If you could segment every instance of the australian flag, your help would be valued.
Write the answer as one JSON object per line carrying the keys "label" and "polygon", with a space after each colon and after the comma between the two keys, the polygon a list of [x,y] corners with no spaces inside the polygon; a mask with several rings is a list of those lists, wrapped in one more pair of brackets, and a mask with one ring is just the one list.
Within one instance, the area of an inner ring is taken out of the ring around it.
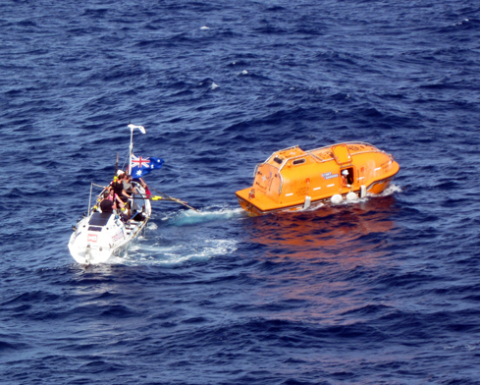
{"label": "australian flag", "polygon": [[144,158],[140,156],[138,157],[132,154],[132,158],[130,168],[131,166],[131,174],[133,179],[142,177],[147,174],[154,169],[160,169],[164,163],[164,159],[151,157]]}

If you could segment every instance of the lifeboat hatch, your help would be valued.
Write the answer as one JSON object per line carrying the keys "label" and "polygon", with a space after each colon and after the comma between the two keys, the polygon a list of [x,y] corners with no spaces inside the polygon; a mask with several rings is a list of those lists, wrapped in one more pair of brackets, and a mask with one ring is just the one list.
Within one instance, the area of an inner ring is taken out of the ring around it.
{"label": "lifeboat hatch", "polygon": [[351,163],[351,157],[348,148],[346,144],[339,144],[332,147],[332,151],[336,162],[340,165],[348,163]]}
{"label": "lifeboat hatch", "polygon": [[345,186],[349,187],[353,185],[354,183],[354,167],[349,167],[341,169],[341,171],[342,185]]}

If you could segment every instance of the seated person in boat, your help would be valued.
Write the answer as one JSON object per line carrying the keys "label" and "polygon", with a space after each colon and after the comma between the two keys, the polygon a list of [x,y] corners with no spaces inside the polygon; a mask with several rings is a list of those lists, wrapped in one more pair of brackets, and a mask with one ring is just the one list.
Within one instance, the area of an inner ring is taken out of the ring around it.
{"label": "seated person in boat", "polygon": [[112,188],[115,195],[117,197],[121,200],[122,204],[125,204],[131,197],[131,195],[126,191],[125,191],[123,182],[126,175],[123,171],[119,171],[118,174],[118,178],[116,182],[112,182]]}
{"label": "seated person in boat", "polygon": [[112,214],[114,210],[118,207],[123,207],[123,203],[121,201],[118,197],[119,196],[115,197],[115,195],[112,190],[107,190],[104,194],[103,198],[99,205],[102,212],[103,213],[105,213]]}
{"label": "seated person in boat", "polygon": [[110,190],[105,192],[102,200],[99,205],[102,213],[113,214],[118,207],[122,209],[121,213],[119,210],[118,214],[123,222],[127,222],[130,217],[130,210],[128,209],[124,210],[124,207],[126,207],[118,197],[114,194],[112,190]]}
{"label": "seated person in boat", "polygon": [[137,190],[133,186],[131,182],[132,182],[132,176],[130,175],[125,175],[123,179],[123,187],[125,191],[129,194],[137,194]]}
{"label": "seated person in boat", "polygon": [[147,185],[142,178],[136,178],[132,180],[132,181],[137,183],[141,185],[144,189],[146,196],[149,199],[151,197],[151,193]]}

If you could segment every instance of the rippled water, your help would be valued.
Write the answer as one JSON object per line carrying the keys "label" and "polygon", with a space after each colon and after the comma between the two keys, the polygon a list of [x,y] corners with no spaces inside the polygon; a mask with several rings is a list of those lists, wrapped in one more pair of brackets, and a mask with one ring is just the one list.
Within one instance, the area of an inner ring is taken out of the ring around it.
{"label": "rippled water", "polygon": [[[8,384],[428,384],[479,384],[480,345],[479,220],[478,209],[479,123],[480,6],[474,1],[330,1],[184,2],[115,1],[59,2],[45,1],[1,1],[0,24],[0,165],[6,182],[0,193],[0,382]],[[233,192],[251,185],[254,166],[276,150],[298,144],[304,149],[350,140],[367,141],[394,155],[401,167],[393,188],[381,196],[313,211],[248,218],[239,207]],[[127,252],[104,265],[83,267],[74,263],[67,249],[71,228],[87,209],[90,182],[105,184],[111,179],[117,151],[125,159],[129,140],[128,122],[145,125],[148,135],[135,135],[135,153],[164,158],[166,166],[145,178],[149,185],[189,202],[200,214],[169,203],[159,202],[146,232]]]}

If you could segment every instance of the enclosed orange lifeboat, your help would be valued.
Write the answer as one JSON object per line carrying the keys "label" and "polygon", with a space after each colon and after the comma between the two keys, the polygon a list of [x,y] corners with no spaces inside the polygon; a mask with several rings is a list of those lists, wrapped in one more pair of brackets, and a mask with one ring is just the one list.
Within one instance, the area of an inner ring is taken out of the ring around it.
{"label": "enclosed orange lifeboat", "polygon": [[391,180],[399,171],[399,165],[392,156],[370,144],[361,142],[348,142],[306,151],[296,146],[275,152],[263,163],[256,166],[253,187],[235,192],[242,208],[252,215],[260,215],[280,211],[294,211],[308,208],[329,201],[339,201],[348,196],[348,198],[363,197],[368,194],[379,194],[389,186]]}

